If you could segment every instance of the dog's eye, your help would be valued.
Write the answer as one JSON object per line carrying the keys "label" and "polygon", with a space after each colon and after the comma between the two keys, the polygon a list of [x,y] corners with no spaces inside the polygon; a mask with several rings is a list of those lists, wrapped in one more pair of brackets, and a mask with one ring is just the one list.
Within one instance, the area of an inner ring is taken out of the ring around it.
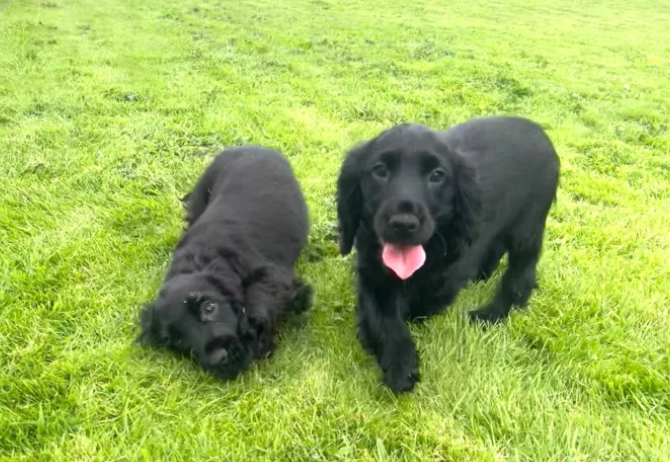
{"label": "dog's eye", "polygon": [[203,320],[207,320],[213,316],[216,312],[218,307],[216,304],[212,303],[206,303],[201,306],[201,315],[203,319]]}
{"label": "dog's eye", "polygon": [[379,163],[381,164],[377,164],[373,169],[372,172],[375,177],[379,179],[385,179],[387,178],[389,173],[387,167],[383,164]]}
{"label": "dog's eye", "polygon": [[441,169],[437,169],[433,171],[432,171],[429,176],[429,182],[434,184],[438,184],[442,183],[445,177],[445,173]]}

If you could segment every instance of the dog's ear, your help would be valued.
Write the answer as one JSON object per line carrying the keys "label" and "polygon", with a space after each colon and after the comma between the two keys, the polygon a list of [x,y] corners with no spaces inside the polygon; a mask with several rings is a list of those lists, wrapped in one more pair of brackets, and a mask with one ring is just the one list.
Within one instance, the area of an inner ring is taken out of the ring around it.
{"label": "dog's ear", "polygon": [[339,250],[342,255],[346,255],[350,253],[352,249],[362,213],[363,201],[360,183],[360,159],[370,147],[370,142],[353,149],[348,153],[342,165],[337,182],[337,208],[339,235]]}
{"label": "dog's ear", "polygon": [[163,330],[155,315],[155,305],[152,301],[145,304],[139,315],[140,327],[141,331],[137,339],[139,343],[153,346],[165,344],[165,335],[163,334]]}
{"label": "dog's ear", "polygon": [[470,245],[477,237],[479,230],[481,206],[481,192],[476,169],[469,161],[458,154],[454,153],[455,163],[455,185],[456,189],[455,200],[455,204],[456,216],[454,221],[455,231],[461,242]]}

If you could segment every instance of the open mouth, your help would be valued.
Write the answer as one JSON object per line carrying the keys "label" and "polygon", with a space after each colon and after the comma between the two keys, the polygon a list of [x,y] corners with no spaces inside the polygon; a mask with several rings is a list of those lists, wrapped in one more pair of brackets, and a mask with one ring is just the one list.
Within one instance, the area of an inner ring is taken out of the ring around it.
{"label": "open mouth", "polygon": [[424,248],[420,245],[399,245],[382,242],[382,260],[385,266],[392,270],[400,279],[405,280],[412,276],[414,273],[424,265],[426,258],[426,254]]}

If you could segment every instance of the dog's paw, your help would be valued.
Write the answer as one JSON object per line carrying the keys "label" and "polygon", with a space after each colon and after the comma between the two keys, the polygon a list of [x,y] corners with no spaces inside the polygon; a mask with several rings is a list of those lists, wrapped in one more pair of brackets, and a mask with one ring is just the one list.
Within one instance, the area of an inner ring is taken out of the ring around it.
{"label": "dog's paw", "polygon": [[357,339],[364,351],[370,354],[374,354],[375,352],[374,348],[373,348],[372,344],[366,336],[359,331],[357,334]]}
{"label": "dog's paw", "polygon": [[486,324],[496,324],[501,322],[507,317],[507,313],[501,310],[496,307],[489,306],[481,309],[469,312],[469,317],[472,322],[478,322]]}
{"label": "dog's paw", "polygon": [[314,296],[313,289],[310,285],[298,282],[296,284],[296,289],[291,298],[291,311],[298,313],[302,313],[309,310],[313,303],[313,298]]}
{"label": "dog's paw", "polygon": [[394,393],[403,393],[412,391],[417,383],[420,379],[420,374],[418,369],[418,365],[415,363],[413,364],[402,364],[389,368],[384,374],[384,382]]}

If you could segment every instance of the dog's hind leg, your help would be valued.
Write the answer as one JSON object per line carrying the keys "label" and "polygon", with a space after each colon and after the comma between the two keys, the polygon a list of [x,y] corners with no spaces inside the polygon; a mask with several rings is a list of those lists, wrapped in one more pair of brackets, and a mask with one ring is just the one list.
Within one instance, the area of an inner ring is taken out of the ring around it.
{"label": "dog's hind leg", "polygon": [[182,200],[186,209],[186,220],[189,226],[192,226],[205,210],[209,201],[210,191],[204,187],[197,187],[202,185],[197,185],[192,191],[185,196]]}
{"label": "dog's hind leg", "polygon": [[527,303],[534,289],[538,287],[536,276],[536,268],[541,254],[544,229],[544,221],[542,221],[530,235],[526,234],[523,239],[517,238],[509,249],[509,264],[495,295],[492,301],[485,307],[470,313],[471,319],[487,322],[497,322],[506,318],[513,306],[522,306]]}
{"label": "dog's hind leg", "polygon": [[210,167],[199,179],[193,189],[182,198],[182,201],[186,210],[186,219],[188,226],[192,226],[199,217],[203,214],[209,203],[212,191],[212,187],[216,178],[217,172],[213,167]]}

